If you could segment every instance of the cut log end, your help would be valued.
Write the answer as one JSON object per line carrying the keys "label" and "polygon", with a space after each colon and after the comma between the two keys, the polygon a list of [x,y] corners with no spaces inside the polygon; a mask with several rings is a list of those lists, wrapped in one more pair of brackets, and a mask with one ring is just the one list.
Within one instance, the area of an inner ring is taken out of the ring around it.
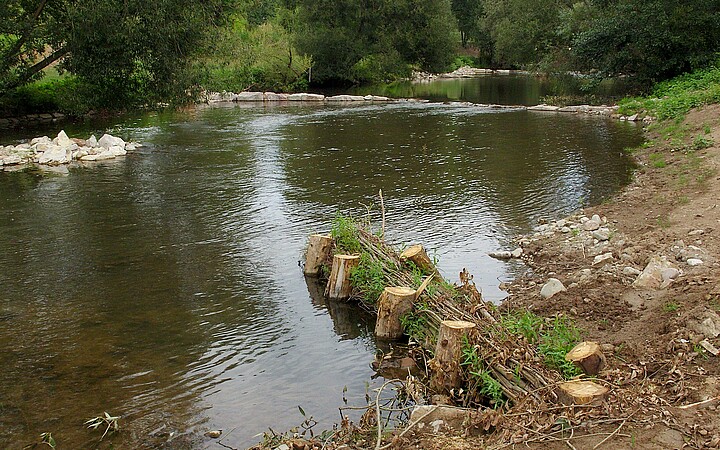
{"label": "cut log end", "polygon": [[559,401],[563,404],[568,405],[597,405],[601,404],[608,392],[608,388],[602,386],[590,381],[584,381],[579,380],[575,381],[570,381],[559,384],[557,393]]}
{"label": "cut log end", "polygon": [[415,290],[409,287],[386,287],[378,303],[378,309],[375,333],[378,338],[395,339],[399,338],[405,333],[400,319],[406,314],[412,310],[416,292]]}
{"label": "cut log end", "polygon": [[423,246],[419,244],[415,244],[403,251],[400,257],[404,260],[409,261],[416,265],[419,269],[426,271],[434,271],[434,265],[432,261],[428,256]]}
{"label": "cut log end", "polygon": [[606,359],[599,344],[595,342],[582,342],[577,345],[566,355],[565,359],[572,362],[582,370],[585,374],[592,375],[596,375],[605,367]]}
{"label": "cut log end", "polygon": [[308,276],[318,276],[322,266],[328,258],[332,245],[332,237],[328,235],[315,234],[309,236],[304,269],[304,274]]}
{"label": "cut log end", "polygon": [[353,268],[359,264],[360,257],[356,255],[334,255],[331,272],[326,289],[326,296],[331,299],[345,299],[349,298],[352,292],[352,287],[350,281],[350,274]]}

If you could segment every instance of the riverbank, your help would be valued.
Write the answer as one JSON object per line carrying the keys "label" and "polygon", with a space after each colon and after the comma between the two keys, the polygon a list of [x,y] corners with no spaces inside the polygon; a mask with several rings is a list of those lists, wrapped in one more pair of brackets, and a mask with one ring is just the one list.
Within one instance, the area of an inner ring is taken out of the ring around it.
{"label": "riverbank", "polygon": [[[481,409],[479,414],[462,416],[471,420],[453,433],[428,433],[415,424],[384,438],[383,443],[395,448],[454,449],[487,448],[510,448],[528,445],[534,448],[720,448],[720,361],[720,291],[717,287],[720,256],[720,177],[720,105],[711,105],[691,111],[683,120],[655,123],[646,130],[647,144],[632,150],[638,166],[633,182],[617,197],[562,219],[540,224],[533,234],[518,237],[517,244],[529,272],[503,287],[510,294],[500,309],[508,313],[529,311],[543,318],[563,317],[571,320],[582,332],[582,340],[600,343],[608,364],[593,380],[610,389],[606,399],[598,406],[535,408],[521,404],[510,407],[494,420],[491,411]],[[372,432],[326,448],[372,448],[375,441]],[[473,427],[485,428],[481,436],[471,436]],[[305,448],[297,441],[286,444],[287,448]],[[558,283],[563,286],[549,293],[546,286]]]}
{"label": "riverbank", "polygon": [[[509,296],[502,306],[506,311],[530,311],[542,317],[564,316],[572,319],[583,332],[583,339],[603,344],[608,364],[596,379],[612,389],[605,404],[586,415],[581,409],[569,409],[560,414],[540,410],[502,425],[491,435],[481,438],[463,439],[415,434],[408,443],[414,447],[462,449],[476,445],[500,447],[531,443],[536,448],[618,448],[718,448],[720,444],[720,365],[717,350],[720,345],[720,291],[717,287],[720,250],[720,180],[717,176],[720,160],[720,104],[692,111],[681,123],[666,123],[647,130],[648,144],[635,151],[638,167],[634,181],[616,198],[559,221],[540,225],[534,234],[517,238],[530,272],[506,286]],[[540,294],[550,277],[561,281],[565,289],[549,297]],[[566,431],[558,434],[555,420],[566,420]],[[593,215],[600,217],[600,224],[590,223]],[[619,408],[624,398],[630,408]]]}

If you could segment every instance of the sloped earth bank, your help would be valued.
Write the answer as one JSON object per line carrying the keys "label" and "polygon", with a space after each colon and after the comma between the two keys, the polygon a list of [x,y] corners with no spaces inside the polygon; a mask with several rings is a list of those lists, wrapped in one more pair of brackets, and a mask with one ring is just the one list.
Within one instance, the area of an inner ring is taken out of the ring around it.
{"label": "sloped earth bank", "polygon": [[[675,129],[673,139],[657,131],[648,132],[649,147],[636,151],[638,170],[634,182],[612,201],[583,210],[573,217],[539,226],[537,233],[517,239],[530,271],[507,287],[509,295],[502,308],[508,310],[529,309],[545,318],[560,314],[571,317],[584,332],[584,338],[604,344],[609,363],[597,379],[612,389],[603,406],[588,409],[574,408],[555,415],[551,412],[517,411],[516,423],[505,423],[492,435],[477,439],[417,436],[414,442],[405,442],[406,448],[472,448],[476,445],[504,448],[529,445],[535,448],[635,448],[652,449],[720,447],[720,357],[712,354],[720,344],[720,288],[717,284],[720,247],[720,104],[691,112],[680,126],[657,126],[655,130]],[[568,289],[546,299],[539,292],[549,278],[559,279]],[[715,144],[706,149],[692,150],[698,135]],[[648,265],[660,267],[654,274],[644,270]],[[549,413],[556,422],[556,427],[547,427]],[[589,222],[600,217],[599,228]],[[497,434],[502,427],[514,432]],[[568,431],[558,432],[562,423]]]}
{"label": "sloped earth bank", "polygon": [[[602,343],[608,364],[595,381],[611,389],[601,406],[549,406],[516,405],[500,417],[487,410],[470,415],[464,430],[456,435],[421,432],[417,426],[384,438],[382,448],[463,449],[488,448],[556,448],[560,449],[631,448],[654,449],[687,448],[720,448],[720,357],[714,354],[720,346],[720,288],[717,284],[720,249],[720,146],[720,104],[691,112],[680,126],[660,124],[647,134],[649,144],[635,153],[639,166],[633,183],[614,199],[561,220],[539,225],[536,233],[517,238],[528,273],[506,286],[509,296],[501,308],[508,311],[528,309],[543,317],[562,315],[572,318],[584,333],[584,339]],[[321,446],[325,448],[376,448],[371,431],[363,437]],[[557,278],[567,289],[547,298],[539,294],[549,278]],[[315,448],[315,443],[287,441],[281,448]]]}

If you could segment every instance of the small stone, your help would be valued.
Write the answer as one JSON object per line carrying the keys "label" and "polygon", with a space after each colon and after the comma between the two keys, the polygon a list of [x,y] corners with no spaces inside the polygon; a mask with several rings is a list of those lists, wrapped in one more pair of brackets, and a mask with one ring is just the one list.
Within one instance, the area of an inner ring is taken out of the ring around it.
{"label": "small stone", "polygon": [[595,214],[591,217],[590,221],[591,220],[599,224],[602,224],[603,222],[600,216],[596,214]]}
{"label": "small stone", "polygon": [[701,265],[704,263],[701,259],[695,258],[689,258],[686,262],[688,265],[692,267]]}
{"label": "small stone", "polygon": [[642,273],[640,270],[630,266],[628,266],[623,269],[623,274],[626,275],[633,276],[637,276],[641,274]]}
{"label": "small stone", "polygon": [[600,229],[594,232],[593,231],[592,236],[599,241],[605,241],[609,240],[609,231],[605,229]]}
{"label": "small stone", "polygon": [[600,227],[600,223],[593,220],[589,220],[583,224],[583,229],[586,231],[593,231],[598,230]]}
{"label": "small stone", "polygon": [[561,281],[555,278],[550,278],[543,286],[541,290],[540,294],[543,298],[548,299],[561,292],[567,291],[567,290]]}
{"label": "small stone", "polygon": [[562,227],[560,231],[565,234],[570,233],[572,230],[568,227],[564,226],[566,227]]}
{"label": "small stone", "polygon": [[593,261],[593,266],[601,266],[606,264],[610,262],[614,259],[612,253],[605,253],[596,256]]}
{"label": "small stone", "polygon": [[222,434],[222,430],[211,430],[213,431],[209,431],[204,434],[207,437],[215,439],[220,437]]}
{"label": "small stone", "polygon": [[511,256],[514,258],[521,258],[521,257],[523,253],[523,249],[521,248],[517,248],[511,252]]}
{"label": "small stone", "polygon": [[512,253],[508,251],[501,251],[497,252],[492,252],[488,254],[491,257],[497,259],[505,260],[510,259],[514,256]]}
{"label": "small stone", "polygon": [[697,229],[689,232],[688,233],[689,236],[697,236],[702,235],[706,232],[705,231],[701,229]]}

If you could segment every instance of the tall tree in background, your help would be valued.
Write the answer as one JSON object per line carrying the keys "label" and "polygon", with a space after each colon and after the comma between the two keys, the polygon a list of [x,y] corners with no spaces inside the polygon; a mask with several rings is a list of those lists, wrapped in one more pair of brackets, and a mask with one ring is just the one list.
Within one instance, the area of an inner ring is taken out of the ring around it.
{"label": "tall tree in background", "polygon": [[188,73],[189,61],[199,51],[206,33],[223,22],[233,5],[232,0],[125,0],[121,2],[112,0],[5,0],[0,8],[0,89],[9,90],[27,83],[39,77],[43,69],[57,61],[61,62],[61,68],[68,70],[93,89],[94,94],[104,102],[116,102],[132,104],[163,99],[181,94],[191,81]]}
{"label": "tall tree in background", "polygon": [[720,48],[720,3],[716,0],[687,0],[683,1],[661,0],[605,0],[596,4],[601,5],[599,17],[586,29],[578,34],[574,40],[573,51],[581,68],[599,70],[604,76],[614,76],[622,74],[637,76],[641,81],[658,81],[704,66],[716,59]]}
{"label": "tall tree in background", "polygon": [[458,28],[461,34],[461,45],[466,48],[469,41],[480,34],[479,22],[484,15],[483,0],[451,0],[452,11],[456,18],[458,23]]}
{"label": "tall tree in background", "polygon": [[425,70],[439,71],[444,69],[452,59],[455,47],[452,35],[456,25],[448,0],[297,0],[300,27],[296,39],[299,49],[313,58],[313,79],[318,82],[337,81],[378,81],[385,78],[409,74],[409,65],[416,65]]}

